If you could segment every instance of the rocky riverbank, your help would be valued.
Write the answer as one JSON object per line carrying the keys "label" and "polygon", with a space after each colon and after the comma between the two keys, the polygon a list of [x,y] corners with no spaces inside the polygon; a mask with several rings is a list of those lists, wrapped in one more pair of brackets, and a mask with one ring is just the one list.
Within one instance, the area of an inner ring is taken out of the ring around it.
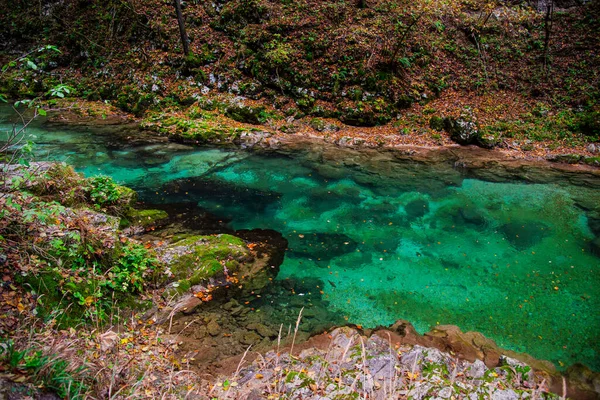
{"label": "rocky riverbank", "polygon": [[280,345],[263,354],[249,352],[219,364],[221,373],[213,383],[210,396],[221,398],[248,399],[276,398],[307,399],[333,399],[347,396],[378,399],[402,398],[421,399],[435,398],[474,399],[487,398],[496,399],[554,398],[599,399],[600,375],[580,365],[573,366],[563,375],[559,374],[551,363],[537,360],[527,355],[499,348],[493,341],[476,332],[463,333],[456,326],[439,326],[421,337],[407,321],[398,321],[393,327],[371,330],[348,327],[338,328],[328,333],[315,336],[303,343]]}

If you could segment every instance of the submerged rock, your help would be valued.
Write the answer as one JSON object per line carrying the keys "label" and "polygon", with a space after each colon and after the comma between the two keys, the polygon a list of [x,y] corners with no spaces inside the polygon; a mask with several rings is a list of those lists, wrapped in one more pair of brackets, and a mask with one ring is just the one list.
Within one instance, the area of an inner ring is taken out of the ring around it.
{"label": "submerged rock", "polygon": [[499,227],[499,230],[512,245],[519,250],[523,250],[540,242],[547,235],[545,230],[549,229],[546,225],[535,222],[509,222]]}
{"label": "submerged rock", "polygon": [[474,207],[462,207],[459,210],[458,216],[457,214],[454,220],[458,223],[464,225],[470,225],[478,229],[486,228],[487,222],[485,215],[479,210]]}
{"label": "submerged rock", "polygon": [[121,222],[121,225],[130,225],[139,226],[144,229],[148,229],[157,227],[162,225],[166,223],[169,217],[168,213],[164,210],[152,209],[148,209],[140,210],[132,209]]}
{"label": "submerged rock", "polygon": [[590,249],[592,254],[598,257],[600,257],[600,237],[596,237],[595,239],[590,242]]}
{"label": "submerged rock", "polygon": [[421,199],[417,199],[410,202],[403,207],[409,219],[415,219],[423,217],[429,210],[429,203],[425,200]]}
{"label": "submerged rock", "polygon": [[289,252],[293,255],[297,255],[301,257],[309,257],[319,261],[327,261],[333,258],[356,251],[358,243],[345,234],[317,232],[315,233],[293,234],[289,236]]}

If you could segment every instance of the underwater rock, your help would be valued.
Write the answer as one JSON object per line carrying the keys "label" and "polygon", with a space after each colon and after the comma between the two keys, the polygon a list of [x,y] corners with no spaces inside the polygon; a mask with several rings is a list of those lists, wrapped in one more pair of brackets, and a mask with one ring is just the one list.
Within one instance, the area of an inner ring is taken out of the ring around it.
{"label": "underwater rock", "polygon": [[169,202],[176,203],[187,201],[191,198],[202,198],[204,201],[218,203],[224,211],[231,207],[238,207],[241,205],[250,212],[261,213],[265,212],[266,208],[279,201],[280,194],[275,192],[259,190],[233,184],[214,179],[209,179],[201,177],[195,177],[193,178],[179,179],[170,182],[160,188],[159,192],[164,193]]}
{"label": "underwater rock", "polygon": [[588,225],[590,229],[594,234],[595,236],[600,237],[600,218],[596,218],[590,217],[588,215]]}
{"label": "underwater rock", "polygon": [[409,219],[415,219],[423,217],[429,210],[429,203],[425,200],[421,199],[417,199],[410,202],[404,206],[404,210],[405,210]]}
{"label": "underwater rock", "polygon": [[327,261],[333,258],[355,251],[358,245],[356,241],[344,234],[317,232],[315,233],[291,234],[289,237],[289,251],[292,255],[296,255],[300,257],[310,257],[318,261]]}
{"label": "underwater rock", "polygon": [[211,320],[206,326],[208,334],[214,337],[214,336],[218,336],[221,330],[221,328],[218,323],[214,320]]}
{"label": "underwater rock", "polygon": [[499,230],[512,245],[519,250],[523,250],[540,242],[546,235],[545,230],[549,228],[543,224],[535,222],[509,222],[499,227]]}
{"label": "underwater rock", "polygon": [[[565,374],[569,381],[572,391],[576,390],[582,393],[596,393],[597,397],[596,398],[600,397],[600,372],[595,372],[591,370],[586,366],[582,364],[574,364],[568,368]],[[571,392],[570,394],[573,398],[577,398]],[[593,398],[592,396],[587,398]]]}
{"label": "underwater rock", "polygon": [[463,207],[459,209],[458,215],[455,216],[455,220],[457,224],[464,225],[469,225],[473,226],[478,229],[486,228],[487,221],[483,213],[473,207]]}
{"label": "underwater rock", "polygon": [[595,239],[590,242],[590,247],[591,253],[598,257],[600,257],[600,237],[596,237]]}
{"label": "underwater rock", "polygon": [[169,216],[167,212],[163,210],[153,209],[147,209],[141,210],[131,209],[127,214],[125,218],[121,221],[121,225],[125,224],[129,224],[139,226],[145,230],[151,229],[159,226],[163,225],[168,222]]}

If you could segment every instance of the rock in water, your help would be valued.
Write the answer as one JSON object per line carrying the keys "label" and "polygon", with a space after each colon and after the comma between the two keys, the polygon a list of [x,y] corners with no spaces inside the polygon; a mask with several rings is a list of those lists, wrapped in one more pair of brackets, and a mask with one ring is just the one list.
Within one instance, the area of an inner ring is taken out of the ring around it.
{"label": "rock in water", "polygon": [[355,251],[358,245],[356,241],[343,234],[333,233],[324,233],[318,232],[314,233],[294,234],[289,237],[289,250],[291,254],[295,254],[301,257],[305,257],[309,256],[315,260],[326,261],[344,254],[350,253]]}
{"label": "rock in water", "polygon": [[546,235],[546,230],[549,228],[544,225],[536,222],[510,222],[503,225],[498,230],[503,233],[506,238],[513,246],[519,250],[523,250],[540,242]]}
{"label": "rock in water", "polygon": [[592,254],[598,257],[600,257],[600,237],[596,237],[590,244],[590,249]]}
{"label": "rock in water", "polygon": [[405,212],[406,210],[407,216],[411,219],[416,219],[421,217],[425,215],[429,210],[429,206],[428,202],[422,199],[418,199],[410,202],[404,206]]}

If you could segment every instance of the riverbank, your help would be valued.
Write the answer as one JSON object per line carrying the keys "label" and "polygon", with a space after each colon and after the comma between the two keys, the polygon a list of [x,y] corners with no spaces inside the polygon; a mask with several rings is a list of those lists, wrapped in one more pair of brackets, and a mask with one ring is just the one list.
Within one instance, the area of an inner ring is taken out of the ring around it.
{"label": "riverbank", "polygon": [[[80,99],[63,99],[48,105],[51,116],[48,123],[58,126],[102,126],[121,125],[130,130],[129,140],[139,140],[138,136],[148,139],[154,133],[158,140],[177,141],[191,144],[210,145],[236,144],[245,147],[276,147],[280,143],[307,143],[312,140],[321,141],[343,147],[370,149],[394,149],[404,154],[434,158],[433,150],[445,155],[449,160],[453,154],[467,162],[479,158],[490,163],[495,160],[502,162],[521,160],[533,163],[547,161],[561,165],[555,168],[577,170],[563,164],[600,166],[600,145],[590,144],[570,145],[552,140],[536,142],[503,140],[491,149],[475,145],[461,145],[451,139],[451,134],[442,129],[438,131],[426,125],[419,125],[415,122],[408,122],[405,128],[387,126],[371,127],[357,127],[346,125],[334,120],[287,119],[295,129],[285,129],[287,122],[280,120],[255,124],[243,123],[230,118],[218,111],[203,111],[200,103],[185,109],[161,113],[158,117],[142,119],[126,113],[105,103],[84,101]],[[418,135],[402,133],[404,128],[416,130],[425,129],[425,133]],[[460,114],[448,110],[448,117],[460,118]],[[490,116],[480,118],[487,120]],[[238,104],[244,101],[237,99]]]}

